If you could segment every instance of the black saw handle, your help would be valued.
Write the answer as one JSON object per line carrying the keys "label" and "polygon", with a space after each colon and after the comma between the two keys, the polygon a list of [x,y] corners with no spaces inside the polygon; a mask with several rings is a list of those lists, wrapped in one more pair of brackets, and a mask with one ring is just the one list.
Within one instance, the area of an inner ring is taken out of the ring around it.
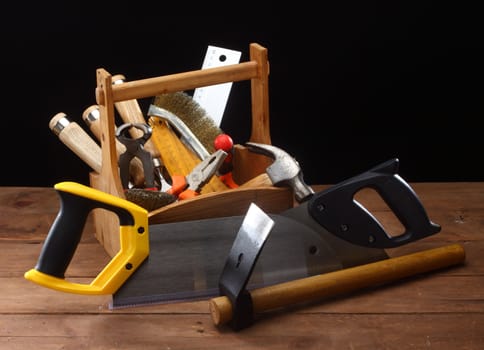
{"label": "black saw handle", "polygon": [[[351,178],[325,190],[315,194],[308,203],[308,209],[311,216],[331,233],[349,242],[366,247],[383,248],[392,248],[438,233],[442,227],[429,220],[425,209],[413,189],[397,174],[399,162],[396,158],[385,162],[361,174]],[[364,188],[372,188],[379,194],[405,228],[404,232],[397,236],[389,235],[375,217],[359,203],[354,199],[355,193]]]}

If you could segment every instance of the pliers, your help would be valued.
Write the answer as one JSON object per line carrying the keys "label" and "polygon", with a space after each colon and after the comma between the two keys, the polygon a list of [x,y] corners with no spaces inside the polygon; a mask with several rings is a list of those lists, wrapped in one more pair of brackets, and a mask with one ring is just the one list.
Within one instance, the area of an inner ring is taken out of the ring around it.
{"label": "pliers", "polygon": [[180,175],[171,175],[171,188],[166,191],[168,193],[177,196],[179,200],[192,198],[200,194],[202,187],[215,175],[227,156],[227,152],[221,150],[217,150],[194,167],[190,173],[186,176]]}
{"label": "pliers", "polygon": [[[154,182],[154,168],[151,153],[144,149],[144,145],[151,136],[152,134],[152,129],[148,124],[138,123],[126,123],[116,128],[116,138],[126,147],[126,151],[119,156],[119,160],[118,162],[120,170],[120,176],[123,188],[127,190],[129,186],[129,168],[131,160],[135,157],[139,158],[142,162],[145,179],[145,189],[150,190],[156,190]],[[143,134],[141,137],[134,139],[129,136],[127,132],[132,127],[142,130]]]}

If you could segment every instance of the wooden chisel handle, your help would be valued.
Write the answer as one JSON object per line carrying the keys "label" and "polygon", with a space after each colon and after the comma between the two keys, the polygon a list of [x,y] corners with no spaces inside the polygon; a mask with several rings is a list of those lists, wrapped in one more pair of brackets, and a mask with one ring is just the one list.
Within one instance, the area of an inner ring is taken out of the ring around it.
{"label": "wooden chisel handle", "polygon": [[60,112],[50,119],[49,126],[50,128],[66,146],[95,171],[100,174],[101,170],[102,158],[101,147],[81,128],[79,124],[68,119],[65,113]]}
{"label": "wooden chisel handle", "polygon": [[[120,101],[114,103],[115,107],[119,114],[122,120],[126,123],[147,123],[147,122],[136,99],[132,99],[128,100]],[[160,153],[150,138],[144,145],[144,148],[151,153],[153,157],[160,158]],[[119,74],[112,77],[113,84],[120,84],[124,83],[125,79],[123,75]],[[131,128],[129,131],[132,137],[137,138],[143,136],[143,132],[136,128]]]}
{"label": "wooden chisel handle", "polygon": [[[296,280],[261,288],[250,291],[253,304],[253,310],[255,314],[304,302],[308,302],[323,298],[344,294],[364,288],[394,281],[407,277],[458,264],[465,261],[465,251],[459,243],[446,246],[427,250],[402,256],[319,275]],[[228,322],[233,318],[231,301],[225,296],[210,299],[209,304],[212,319],[215,325],[220,325]]]}
{"label": "wooden chisel handle", "polygon": [[[87,126],[97,139],[99,142],[101,139],[101,130],[99,109],[99,105],[92,105],[84,110],[82,117]],[[134,185],[138,187],[143,187],[145,180],[143,166],[141,160],[135,157],[131,160],[129,172]],[[116,138],[115,143],[116,150],[118,156],[126,151],[126,147],[120,142]]]}

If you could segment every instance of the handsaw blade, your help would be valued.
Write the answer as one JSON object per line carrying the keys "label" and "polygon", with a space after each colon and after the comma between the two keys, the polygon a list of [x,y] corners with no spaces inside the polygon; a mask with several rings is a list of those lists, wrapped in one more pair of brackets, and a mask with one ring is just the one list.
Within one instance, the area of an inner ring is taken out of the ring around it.
{"label": "handsaw blade", "polygon": [[[398,160],[392,159],[323,191],[313,194],[310,199],[295,207],[278,214],[271,214],[274,226],[247,285],[248,290],[257,285],[269,285],[377,261],[388,258],[385,248],[391,248],[417,240],[439,232],[440,226],[430,221],[421,202],[409,185],[397,174]],[[113,307],[148,302],[183,300],[217,294],[218,281],[238,229],[242,222],[242,216],[196,221],[190,221],[150,226],[150,257],[113,296]],[[354,199],[355,193],[364,188],[374,188],[400,220],[405,229],[401,235],[392,237],[369,211]]]}
{"label": "handsaw blade", "polygon": [[[237,233],[245,216],[226,217],[162,224],[150,226],[150,255],[134,274],[113,295],[111,307],[117,308],[147,304],[193,300],[218,295],[218,283],[224,265]],[[296,213],[293,208],[281,214],[269,214],[275,225],[259,257],[247,286],[250,289],[310,276],[340,269],[350,264],[360,264],[388,258],[384,250],[380,249],[358,247],[337,238],[333,239],[330,246],[324,239],[330,233],[320,234],[324,229],[317,230],[291,217]],[[351,261],[342,261],[338,252],[350,250]]]}

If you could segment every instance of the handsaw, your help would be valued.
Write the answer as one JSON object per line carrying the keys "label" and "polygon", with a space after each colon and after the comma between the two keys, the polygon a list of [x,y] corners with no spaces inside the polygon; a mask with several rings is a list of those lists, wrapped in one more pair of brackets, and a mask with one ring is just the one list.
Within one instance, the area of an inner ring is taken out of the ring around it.
{"label": "handsaw", "polygon": [[[72,293],[91,294],[113,294],[112,308],[155,303],[198,299],[217,295],[219,278],[236,234],[245,216],[232,216],[161,224],[148,226],[147,212],[133,203],[89,187],[70,182],[55,185],[61,199],[61,209],[46,239],[36,266],[25,273],[25,278],[46,287]],[[398,161],[391,160],[313,195],[310,200],[283,212],[270,214],[274,224],[271,234],[264,246],[247,286],[249,289],[283,282],[387,259],[386,249],[396,247],[438,233],[441,226],[432,222],[415,192],[398,174]],[[64,275],[80,239],[86,215],[94,208],[108,209],[118,215],[120,222],[120,251],[90,284],[78,284],[65,280]],[[375,189],[400,221],[405,231],[399,235],[389,235],[375,217],[353,198],[355,193],[365,188]]]}

